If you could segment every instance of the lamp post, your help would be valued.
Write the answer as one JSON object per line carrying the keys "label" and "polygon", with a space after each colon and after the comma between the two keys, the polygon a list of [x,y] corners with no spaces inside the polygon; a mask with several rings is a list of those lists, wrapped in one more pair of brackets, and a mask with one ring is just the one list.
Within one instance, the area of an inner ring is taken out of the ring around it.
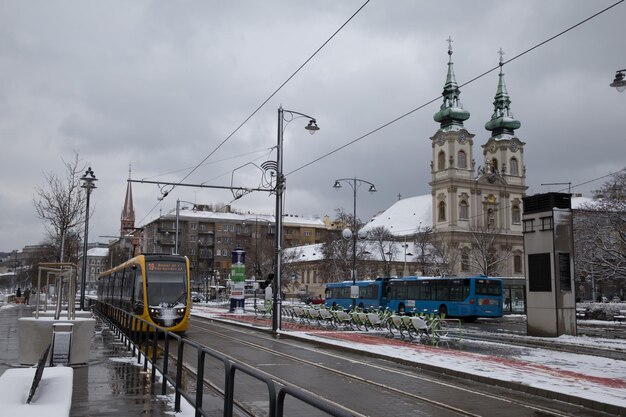
{"label": "lamp post", "polygon": [[[176,217],[175,238],[175,254],[177,255],[179,254],[178,250],[179,232],[179,220],[180,204],[181,200],[177,198],[176,207]],[[194,205],[192,210],[195,212],[196,210],[196,205],[197,204],[182,200],[182,202],[190,204]]]}
{"label": "lamp post", "polygon": [[403,245],[404,249],[404,261],[403,276],[408,276],[409,274],[409,272],[407,268],[407,255],[412,256],[414,256],[414,254],[410,252],[407,253],[407,249],[409,245],[405,242]]}
{"label": "lamp post", "polygon": [[342,235],[345,239],[352,239],[353,248],[352,265],[352,271],[351,275],[352,279],[352,285],[351,294],[353,301],[353,309],[356,304],[355,292],[358,291],[354,288],[356,284],[356,251],[357,237],[361,238],[365,238],[366,236],[359,233],[357,229],[357,190],[361,184],[369,184],[369,193],[373,193],[377,191],[375,185],[368,181],[354,177],[355,178],[343,178],[335,180],[333,188],[338,189],[342,188],[341,182],[343,182],[349,185],[353,191],[353,221],[352,230],[347,228],[343,230]]}
{"label": "lamp post", "polygon": [[[282,301],[281,290],[282,232],[282,218],[283,194],[285,187],[285,179],[283,173],[283,137],[284,131],[283,124],[284,120],[288,123],[297,118],[308,118],[310,123],[304,128],[313,134],[319,129],[315,118],[295,111],[284,110],[281,105],[278,109],[277,155],[276,164],[276,185],[275,190],[276,198],[275,221],[275,258],[273,288],[273,302],[272,329],[275,333],[281,329],[281,313]],[[290,119],[285,119],[285,112],[289,115]]]}
{"label": "lamp post", "polygon": [[616,71],[615,80],[610,84],[610,86],[616,88],[619,93],[623,92],[626,88],[626,82],[625,78],[626,74],[626,69]]}
{"label": "lamp post", "polygon": [[96,188],[95,182],[97,180],[90,166],[81,179],[82,181],[81,188],[86,189],[86,206],[85,223],[84,236],[83,253],[81,277],[80,309],[84,311],[85,309],[85,291],[87,267],[87,257],[88,235],[89,215],[90,195],[92,190]]}
{"label": "lamp post", "polygon": [[258,223],[259,221],[263,222],[270,223],[270,220],[264,219],[259,219],[257,215],[253,218],[248,218],[244,219],[244,223],[249,220],[255,220],[255,244],[254,267],[254,276],[253,274],[254,280],[254,309],[256,312],[257,304],[257,295],[258,290],[257,279],[257,275],[261,275],[261,279],[262,277],[261,270],[259,262],[258,247],[259,236]]}

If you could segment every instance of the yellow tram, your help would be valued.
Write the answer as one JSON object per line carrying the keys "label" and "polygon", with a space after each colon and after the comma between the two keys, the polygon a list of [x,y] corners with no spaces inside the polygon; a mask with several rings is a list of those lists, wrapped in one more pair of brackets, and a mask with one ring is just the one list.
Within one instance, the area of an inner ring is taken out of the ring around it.
{"label": "yellow tram", "polygon": [[185,256],[161,254],[145,254],[134,257],[120,265],[102,273],[98,279],[98,301],[119,308],[147,321],[173,332],[183,332],[188,330],[191,304],[190,293],[190,277],[189,260]]}

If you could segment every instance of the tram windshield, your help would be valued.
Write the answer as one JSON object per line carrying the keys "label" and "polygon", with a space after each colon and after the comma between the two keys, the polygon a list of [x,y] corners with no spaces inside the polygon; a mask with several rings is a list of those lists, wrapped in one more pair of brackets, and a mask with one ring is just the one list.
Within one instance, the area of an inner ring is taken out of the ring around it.
{"label": "tram windshield", "polygon": [[158,305],[172,307],[179,304],[186,304],[187,298],[187,287],[186,264],[183,262],[161,261],[146,261],[146,284],[147,288],[148,304],[152,306]]}

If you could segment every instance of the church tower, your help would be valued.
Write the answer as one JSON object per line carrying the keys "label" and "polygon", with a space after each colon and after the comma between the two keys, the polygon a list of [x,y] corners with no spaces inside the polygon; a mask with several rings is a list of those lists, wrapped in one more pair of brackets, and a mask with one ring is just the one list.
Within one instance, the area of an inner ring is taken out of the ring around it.
{"label": "church tower", "polygon": [[[132,190],[131,183],[128,181],[124,205],[121,215],[121,223],[120,236],[124,236],[130,234],[134,231],[135,227],[135,214],[133,205]],[[129,165],[129,180],[131,177],[131,169]]]}
{"label": "church tower", "polygon": [[491,132],[491,136],[482,147],[483,151],[484,165],[478,170],[476,180],[483,191],[482,206],[480,213],[483,221],[479,225],[498,229],[505,233],[521,234],[521,200],[525,195],[525,168],[523,158],[524,144],[515,134],[515,130],[522,125],[513,115],[510,108],[511,101],[504,80],[502,52],[500,48],[500,69],[498,85],[493,104],[495,108],[490,120],[485,124],[485,129]]}
{"label": "church tower", "polygon": [[471,191],[471,186],[473,182],[474,162],[472,158],[474,135],[465,129],[463,122],[470,118],[470,113],[463,108],[459,98],[460,90],[456,81],[452,57],[452,39],[448,38],[449,45],[448,50],[449,60],[446,80],[442,94],[443,100],[439,110],[432,118],[441,125],[431,139],[432,154],[431,167],[431,181],[433,224],[433,232],[450,232],[460,229],[466,229],[466,225],[470,218],[469,208]]}

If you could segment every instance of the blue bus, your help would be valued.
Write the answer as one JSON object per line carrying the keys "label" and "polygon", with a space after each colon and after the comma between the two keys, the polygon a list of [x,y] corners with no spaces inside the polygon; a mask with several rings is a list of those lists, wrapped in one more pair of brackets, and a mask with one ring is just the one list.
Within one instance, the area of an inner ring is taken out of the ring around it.
{"label": "blue bus", "polygon": [[437,312],[448,317],[461,318],[465,321],[471,322],[480,317],[501,317],[503,305],[503,280],[487,277],[483,275],[464,278],[455,277],[449,278],[419,277],[407,277],[389,280],[386,289],[387,306],[392,312],[403,313]]}
{"label": "blue bus", "polygon": [[[384,297],[386,289],[386,283],[390,278],[379,278],[375,280],[356,281],[355,284],[359,289],[359,297],[355,299],[355,305],[362,309],[373,309],[384,308],[386,304]],[[352,307],[353,300],[351,297],[351,292],[352,281],[345,281],[341,282],[327,283],[325,293],[325,305],[334,309],[339,308],[348,309]]]}

